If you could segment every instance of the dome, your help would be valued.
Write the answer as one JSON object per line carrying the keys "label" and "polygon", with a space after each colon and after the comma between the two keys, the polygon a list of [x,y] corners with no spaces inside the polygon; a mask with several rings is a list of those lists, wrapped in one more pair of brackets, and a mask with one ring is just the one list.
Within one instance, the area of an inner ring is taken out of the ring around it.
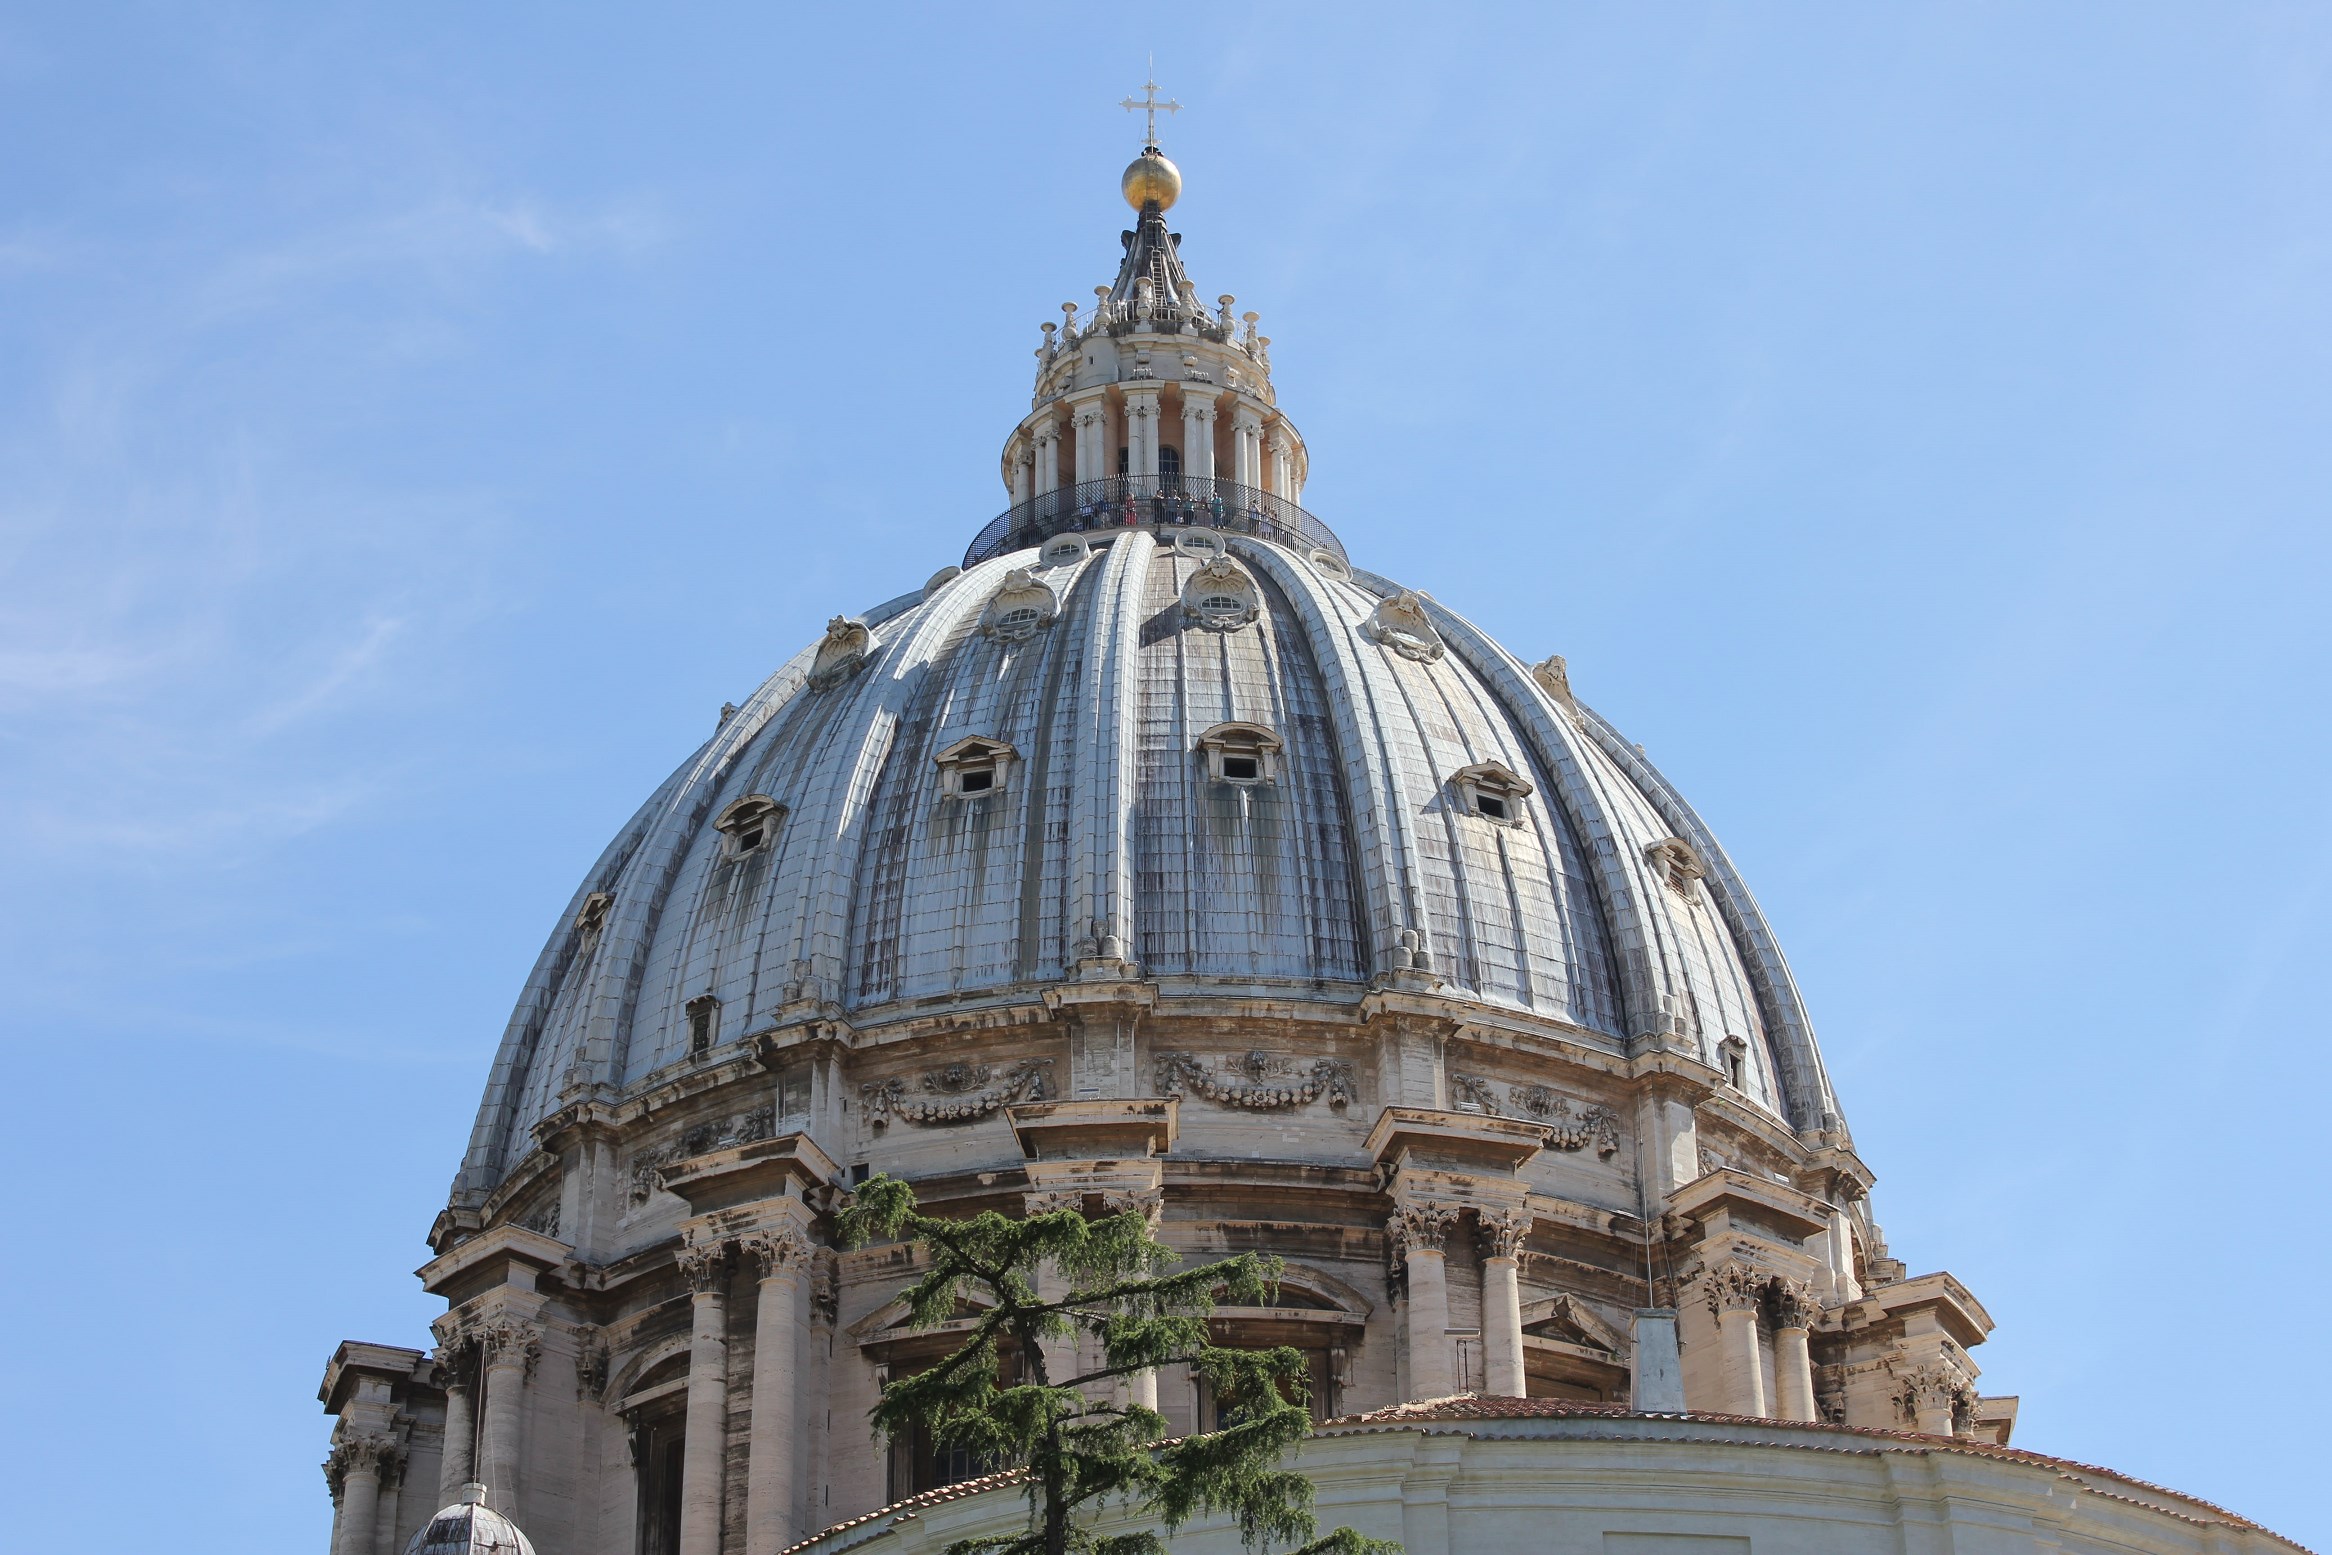
{"label": "dome", "polygon": [[404,1555],[534,1555],[533,1545],[514,1523],[484,1504],[485,1486],[471,1483],[463,1488],[464,1498],[436,1513],[406,1544]]}
{"label": "dome", "polygon": [[[506,1025],[422,1283],[447,1303],[429,1352],[350,1341],[322,1389],[346,1457],[332,1484],[359,1521],[393,1450],[458,1486],[489,1462],[506,1505],[555,1551],[778,1549],[977,1473],[926,1438],[879,1440],[867,1424],[879,1388],[938,1357],[901,1294],[908,1255],[838,1234],[853,1184],[892,1173],[939,1215],[1140,1212],[1184,1258],[1258,1249],[1284,1260],[1278,1304],[1217,1315],[1227,1339],[1296,1351],[1324,1416],[1475,1395],[2007,1442],[2017,1401],[1976,1390],[1990,1316],[1948,1272],[1916,1273],[1890,1251],[1789,970],[1752,895],[1702,818],[1537,644],[1507,646],[1444,602],[1357,562],[1305,501],[1308,453],[1274,386],[1258,314],[1204,298],[1155,199],[1145,201],[1109,284],[1043,327],[1031,395],[1001,449],[1005,508],[918,589],[827,621],[682,760],[573,887]],[[1173,1435],[1223,1419],[1203,1377],[1166,1367],[1143,1383]],[[525,1544],[473,1496],[436,1519],[413,1551]]]}
{"label": "dome", "polygon": [[1744,1098],[1796,1131],[1837,1128],[1836,1108],[1791,978],[1754,901],[1707,828],[1635,746],[1570,694],[1558,660],[1534,669],[1454,610],[1286,536],[1136,528],[1075,535],[992,556],[928,589],[844,618],[769,678],[653,796],[595,864],[563,914],[514,1014],[481,1116],[463,1186],[488,1191],[532,1145],[529,1132],[577,1087],[620,1095],[785,1023],[821,1016],[866,1032],[937,1007],[998,1016],[1103,967],[1153,983],[1162,1004],[1234,997],[1347,1010],[1376,988],[1409,987],[1618,1058],[1651,1032],[1721,1069],[1733,1065]]}

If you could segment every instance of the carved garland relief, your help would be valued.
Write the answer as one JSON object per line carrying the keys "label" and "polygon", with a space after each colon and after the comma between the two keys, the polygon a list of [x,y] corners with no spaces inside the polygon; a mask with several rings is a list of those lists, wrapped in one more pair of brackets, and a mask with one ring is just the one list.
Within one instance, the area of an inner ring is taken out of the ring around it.
{"label": "carved garland relief", "polygon": [[1307,1105],[1325,1096],[1332,1108],[1343,1109],[1356,1095],[1352,1067],[1346,1062],[1322,1057],[1299,1071],[1294,1061],[1255,1049],[1238,1057],[1221,1059],[1212,1070],[1191,1052],[1165,1052],[1156,1057],[1157,1083],[1162,1094],[1177,1097],[1192,1091],[1221,1106],[1256,1110],[1280,1110]]}
{"label": "carved garland relief", "polygon": [[1054,1094],[1051,1079],[1052,1059],[1029,1060],[999,1071],[995,1066],[957,1062],[924,1073],[911,1093],[906,1081],[898,1077],[861,1086],[866,1105],[877,1127],[894,1117],[923,1126],[945,1126],[978,1121],[1015,1102],[1049,1100]]}

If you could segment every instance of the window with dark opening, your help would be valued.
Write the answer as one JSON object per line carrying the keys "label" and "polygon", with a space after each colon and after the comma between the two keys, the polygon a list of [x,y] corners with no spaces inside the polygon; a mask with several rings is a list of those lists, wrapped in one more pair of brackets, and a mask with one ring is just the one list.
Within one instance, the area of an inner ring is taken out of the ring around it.
{"label": "window with dark opening", "polygon": [[1222,768],[1224,779],[1231,781],[1255,781],[1259,779],[1261,770],[1259,757],[1251,756],[1239,756],[1227,755],[1222,758]]}
{"label": "window with dark opening", "polygon": [[958,775],[958,791],[965,794],[981,793],[991,791],[994,786],[995,774],[993,768],[968,767],[961,770]]}
{"label": "window with dark opening", "polygon": [[1168,479],[1179,477],[1181,470],[1181,457],[1179,449],[1169,446],[1159,448],[1159,463],[1161,476]]}
{"label": "window with dark opening", "polygon": [[709,1051],[716,1038],[719,1002],[709,995],[690,1001],[687,1007],[691,1056],[701,1056]]}
{"label": "window with dark opening", "polygon": [[1476,797],[1476,808],[1478,813],[1486,818],[1503,821],[1510,817],[1506,798],[1483,794]]}

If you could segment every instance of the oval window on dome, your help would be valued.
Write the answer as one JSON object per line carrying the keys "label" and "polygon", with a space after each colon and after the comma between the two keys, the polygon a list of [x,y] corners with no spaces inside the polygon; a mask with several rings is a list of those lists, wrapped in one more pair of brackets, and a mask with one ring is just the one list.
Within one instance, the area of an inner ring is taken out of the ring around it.
{"label": "oval window on dome", "polygon": [[1230,632],[1256,620],[1260,613],[1260,598],[1255,581],[1240,564],[1223,556],[1196,570],[1183,589],[1182,606],[1185,619],[1205,629]]}

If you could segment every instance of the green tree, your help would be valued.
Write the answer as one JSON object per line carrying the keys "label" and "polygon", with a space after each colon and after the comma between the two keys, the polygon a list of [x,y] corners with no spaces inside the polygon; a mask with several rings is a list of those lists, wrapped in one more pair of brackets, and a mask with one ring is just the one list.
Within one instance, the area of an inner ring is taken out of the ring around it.
{"label": "green tree", "polygon": [[[888,1238],[920,1243],[927,1267],[906,1295],[910,1326],[928,1328],[979,1310],[962,1343],[938,1365],[887,1384],[872,1416],[879,1430],[896,1442],[920,1427],[937,1443],[1025,1473],[1030,1520],[1020,1535],[958,1541],[948,1555],[1166,1555],[1166,1543],[1153,1531],[1098,1537],[1090,1526],[1112,1504],[1153,1518],[1170,1533],[1197,1515],[1228,1514],[1250,1548],[1298,1545],[1297,1555],[1400,1555],[1400,1546],[1342,1528],[1318,1538],[1309,1480],[1278,1465],[1284,1452],[1309,1434],[1308,1371],[1294,1349],[1245,1350],[1212,1344],[1205,1319],[1216,1303],[1269,1305],[1281,1263],[1252,1253],[1185,1270],[1137,1211],[1089,1221],[1074,1209],[1014,1219],[992,1212],[958,1220],[925,1215],[907,1184],[885,1175],[861,1185],[839,1222],[845,1246]],[[1129,1381],[1144,1370],[1186,1363],[1221,1397],[1238,1401],[1233,1424],[1169,1442],[1164,1417],[1130,1400]],[[1063,1344],[1081,1335],[1096,1341],[1101,1364],[1072,1376],[1051,1375]],[[1000,1367],[1007,1345],[1019,1355],[1021,1381],[1004,1386]]]}

